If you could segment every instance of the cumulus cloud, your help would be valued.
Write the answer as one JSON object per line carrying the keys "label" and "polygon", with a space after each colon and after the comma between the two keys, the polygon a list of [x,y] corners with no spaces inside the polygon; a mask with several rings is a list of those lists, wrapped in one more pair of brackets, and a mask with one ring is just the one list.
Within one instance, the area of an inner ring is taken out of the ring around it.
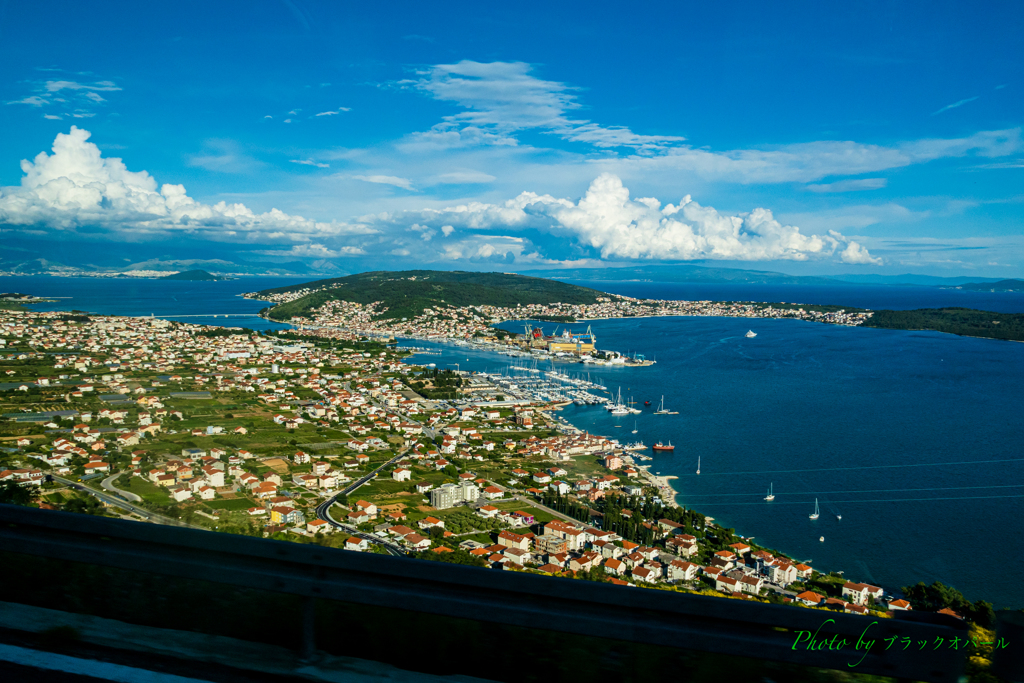
{"label": "cumulus cloud", "polygon": [[368,176],[362,175],[353,175],[352,178],[354,179],[377,184],[385,184],[394,186],[409,190],[413,189],[409,179],[394,176],[380,175],[372,175]]}
{"label": "cumulus cloud", "polygon": [[850,241],[841,253],[841,259],[844,263],[853,264],[860,264],[881,265],[883,259],[872,257],[867,250],[856,242]]}
{"label": "cumulus cloud", "polygon": [[[668,260],[719,259],[742,261],[803,260],[830,257],[840,250],[842,259],[849,263],[877,263],[863,247],[834,231],[824,235],[803,234],[798,227],[780,223],[767,208],[756,208],[749,212],[731,215],[700,205],[687,194],[677,205],[664,205],[656,198],[632,198],[617,176],[605,172],[592,182],[584,197],[577,202],[526,192],[501,204],[474,203],[389,217],[400,222],[418,215],[417,230],[422,232],[430,222],[443,222],[476,231],[513,228],[522,230],[531,229],[569,241],[598,253],[602,259]],[[466,253],[462,247],[455,245],[447,248],[450,253]]]}
{"label": "cumulus cloud", "polygon": [[90,132],[72,126],[69,133],[57,135],[50,155],[43,151],[32,160],[23,160],[21,187],[0,187],[0,224],[28,229],[87,230],[105,230],[130,235],[185,232],[210,239],[285,242],[309,242],[316,239],[374,232],[368,226],[317,222],[274,209],[259,215],[241,203],[204,204],[189,197],[183,185],[167,184],[158,187],[156,180],[144,171],[130,172],[120,158],[103,158],[98,147],[89,141]]}
{"label": "cumulus cloud", "polygon": [[468,111],[450,116],[427,132],[411,136],[410,142],[442,146],[446,141],[458,147],[470,142],[489,144],[513,144],[512,132],[535,129],[558,136],[566,140],[586,143],[601,148],[627,147],[646,151],[660,149],[677,143],[685,139],[677,136],[640,135],[623,126],[605,126],[583,119],[570,118],[569,112],[582,108],[569,86],[559,82],[543,80],[531,75],[532,66],[521,62],[500,62],[486,63],[464,60],[456,64],[435,65],[418,73],[418,78],[402,81],[398,85],[417,90],[435,99],[454,103]]}

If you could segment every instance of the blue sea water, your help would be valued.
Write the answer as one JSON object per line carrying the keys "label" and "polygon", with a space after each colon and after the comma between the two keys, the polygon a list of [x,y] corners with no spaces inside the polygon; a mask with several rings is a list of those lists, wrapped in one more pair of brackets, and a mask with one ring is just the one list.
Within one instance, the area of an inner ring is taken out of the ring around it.
{"label": "blue sea water", "polygon": [[[583,373],[640,402],[661,400],[679,415],[655,416],[649,408],[635,418],[638,435],[631,434],[634,416],[615,418],[599,407],[568,406],[561,414],[579,427],[622,440],[673,441],[675,452],[656,456],[651,470],[677,476],[678,502],[714,517],[719,523],[825,570],[844,570],[848,577],[894,589],[912,582],[940,580],[963,591],[970,599],[986,599],[1005,607],[1024,607],[1024,590],[1017,581],[993,580],[994,570],[981,568],[983,558],[997,557],[1024,534],[1024,459],[1020,379],[1024,374],[1024,344],[932,333],[841,327],[790,320],[678,317],[591,322],[601,348],[641,353],[658,361],[655,366],[633,369],[564,365],[570,373]],[[48,306],[54,310],[79,309],[99,313],[169,317],[186,321],[258,327],[263,320],[190,318],[179,316],[233,313],[253,315],[264,304],[236,296],[242,292],[293,283],[296,279],[261,278],[209,283],[17,277],[0,279],[0,290],[70,298]],[[827,287],[586,282],[614,293],[661,298],[782,301],[837,304],[875,308],[914,308],[952,305],[1024,313],[1024,296],[917,287],[851,286]],[[440,349],[441,355],[418,358],[442,366],[458,363],[462,370],[501,371],[511,360],[494,352],[417,342]],[[777,499],[767,504],[762,498],[771,484]],[[817,497],[822,517],[808,520]],[[519,332],[522,323],[509,321],[501,326]]]}
{"label": "blue sea water", "polygon": [[[242,298],[239,294],[308,281],[308,278],[256,277],[221,281],[181,281],[133,278],[112,279],[88,277],[74,278],[43,276],[0,276],[0,292],[15,292],[42,297],[60,297],[56,303],[36,304],[29,307],[34,310],[78,310],[104,315],[153,316],[197,324],[245,327],[253,329],[283,329],[289,326],[261,319],[257,314],[268,303]],[[230,318],[215,317],[229,314]]]}

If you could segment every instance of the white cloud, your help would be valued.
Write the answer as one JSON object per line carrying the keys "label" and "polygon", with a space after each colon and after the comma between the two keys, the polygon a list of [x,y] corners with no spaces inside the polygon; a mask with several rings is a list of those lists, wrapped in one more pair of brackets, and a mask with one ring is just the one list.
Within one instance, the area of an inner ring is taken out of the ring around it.
{"label": "white cloud", "polygon": [[810,191],[818,193],[839,193],[880,189],[886,187],[887,183],[887,179],[883,178],[867,178],[861,179],[845,180],[827,184],[813,184],[806,186]]}
{"label": "white cloud", "polygon": [[315,114],[315,117],[337,115],[342,112],[346,112],[351,111],[351,108],[345,107],[340,107],[336,110],[330,111],[326,111]]}
{"label": "white cloud", "polygon": [[841,253],[841,258],[842,262],[850,264],[859,264],[882,265],[882,259],[871,256],[866,249],[856,242],[851,241]]}
{"label": "white cloud", "polygon": [[445,225],[440,229],[445,237],[450,236],[454,232],[455,228],[450,225]]}
{"label": "white cloud", "polygon": [[123,90],[114,83],[110,81],[102,81],[92,84],[85,84],[72,81],[61,80],[59,81],[48,81],[45,85],[46,92],[58,92],[66,89],[76,91],[80,90],[97,91],[118,91]]}
{"label": "white cloud", "polygon": [[945,106],[939,109],[931,114],[933,116],[944,112],[948,110],[954,109],[979,99],[980,96],[975,96],[973,97],[967,98]]}
{"label": "white cloud", "polygon": [[352,178],[361,181],[379,184],[386,184],[409,190],[413,189],[409,179],[394,176],[380,175],[372,175],[368,176],[360,175],[353,175]]}
{"label": "white cloud", "polygon": [[[983,131],[964,138],[944,139],[926,139],[902,143],[892,147],[863,144],[850,141],[822,141],[794,144],[764,150],[746,149],[719,152],[683,146],[671,148],[656,156],[635,155],[613,162],[619,170],[640,173],[667,173],[690,172],[704,179],[746,183],[811,182],[830,176],[846,176],[873,173],[951,157],[962,157],[971,154],[986,157],[1006,156],[1022,149],[1021,128]],[[593,164],[610,165],[609,160],[594,160]]]}
{"label": "white cloud", "polygon": [[306,243],[292,246],[290,250],[264,250],[254,252],[263,255],[303,258],[331,258],[366,255],[366,251],[361,248],[353,246],[345,246],[335,249],[331,249],[319,243]]}
{"label": "white cloud", "polygon": [[[477,144],[511,144],[512,133],[520,130],[535,129],[556,135],[566,140],[581,142],[603,148],[628,147],[640,150],[657,150],[683,141],[682,137],[641,135],[621,126],[605,127],[587,120],[568,118],[568,112],[582,108],[571,92],[572,88],[562,83],[543,80],[530,75],[531,65],[520,62],[502,62],[484,63],[464,60],[456,64],[436,65],[418,73],[419,78],[399,82],[401,86],[413,88],[435,99],[454,103],[468,111],[447,117],[428,132],[410,136],[410,143],[461,146],[471,141]],[[463,139],[463,133],[469,133],[469,139]]]}
{"label": "white cloud", "polygon": [[62,120],[62,117],[58,115],[46,114],[44,114],[44,118],[52,120]]}
{"label": "white cloud", "polygon": [[441,174],[433,179],[435,183],[442,184],[478,184],[489,183],[495,180],[495,176],[479,171],[460,171]]}
{"label": "white cloud", "polygon": [[203,204],[189,197],[182,185],[166,184],[161,186],[145,171],[131,172],[119,158],[104,158],[96,145],[88,141],[91,133],[73,126],[68,134],[57,134],[51,153],[42,152],[31,161],[23,159],[21,187],[0,187],[0,224],[35,229],[77,230],[85,228],[92,232],[98,229],[134,236],[156,233],[184,233],[208,239],[257,242],[309,242],[322,238],[374,233],[373,229],[365,225],[317,222],[274,209],[259,215],[241,203]]}
{"label": "white cloud", "polygon": [[303,160],[290,160],[291,163],[313,166],[320,168],[329,168],[329,164],[317,162],[311,159],[305,159]]}
{"label": "white cloud", "polygon": [[86,92],[83,96],[88,99],[96,103],[101,103],[106,101],[102,96],[95,92]]}
{"label": "white cloud", "polygon": [[50,102],[43,97],[32,95],[34,96],[28,96],[19,100],[6,102],[6,104],[26,104],[31,106],[40,107]]}
{"label": "white cloud", "polygon": [[[513,229],[534,230],[597,252],[604,259],[665,260],[719,259],[744,261],[799,260],[829,257],[842,248],[846,258],[868,263],[872,257],[863,247],[833,231],[823,235],[804,234],[798,227],[779,223],[768,209],[757,208],[747,213],[731,215],[700,205],[687,195],[678,205],[665,204],[654,198],[630,199],[628,191],[617,176],[605,173],[595,179],[580,202],[527,192],[500,205],[475,202],[438,210],[434,209],[384,216],[382,222],[400,223],[416,219],[412,229],[423,233],[430,223],[445,222],[449,227],[457,225],[476,232]],[[470,252],[459,243],[446,248],[447,258],[464,257]]]}

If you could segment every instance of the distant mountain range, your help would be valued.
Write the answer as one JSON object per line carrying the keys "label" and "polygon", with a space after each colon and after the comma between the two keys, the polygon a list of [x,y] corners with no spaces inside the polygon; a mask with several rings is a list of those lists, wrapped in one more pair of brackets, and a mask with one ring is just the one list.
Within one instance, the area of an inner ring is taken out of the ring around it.
{"label": "distant mountain range", "polygon": [[829,276],[799,276],[770,271],[751,270],[686,264],[613,268],[549,269],[527,271],[530,275],[562,280],[627,281],[641,281],[687,283],[718,283],[820,285],[865,284],[894,285],[959,286],[977,283],[981,289],[988,289],[987,282],[997,282],[1001,278],[988,278],[972,276],[944,277],[911,274],[893,275],[861,274],[840,274]]}
{"label": "distant mountain range", "polygon": [[215,281],[229,279],[225,277],[214,275],[204,270],[189,270],[161,277],[160,279],[167,280],[205,281]]}
{"label": "distant mountain range", "polygon": [[[151,251],[139,245],[125,244],[114,250],[84,243],[78,244],[60,243],[45,251],[45,244],[5,244],[5,249],[0,251],[0,275],[42,274],[72,276],[126,273],[155,272],[150,277],[181,271],[200,270],[219,276],[285,276],[318,278],[347,276],[352,273],[328,259],[297,260],[277,263],[228,252],[206,253],[206,258],[191,258],[193,250],[183,246],[158,258],[150,258]],[[678,264],[593,268],[524,270],[521,274],[559,280],[608,281],[644,281],[674,283],[731,283],[785,285],[820,285],[864,284],[957,287],[982,291],[1017,291],[1024,289],[1019,280],[972,276],[942,277],[912,274],[890,275],[866,274],[840,274],[825,276],[802,276],[770,271],[697,264]],[[47,258],[32,257],[46,252]]]}

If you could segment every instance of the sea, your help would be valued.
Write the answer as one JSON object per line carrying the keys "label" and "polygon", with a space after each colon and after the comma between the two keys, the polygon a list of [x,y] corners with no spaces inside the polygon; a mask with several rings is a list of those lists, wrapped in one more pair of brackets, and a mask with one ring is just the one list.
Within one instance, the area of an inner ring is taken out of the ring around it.
{"label": "sea", "polygon": [[[873,583],[892,591],[917,582],[940,581],[963,592],[970,600],[985,599],[999,607],[1024,608],[1024,586],[990,562],[1024,535],[1024,465],[1021,379],[1024,375],[1024,344],[943,334],[836,326],[792,320],[698,317],[665,317],[591,321],[570,326],[574,331],[592,327],[600,348],[640,354],[657,361],[652,367],[626,369],[554,362],[553,367],[600,383],[642,409],[642,414],[616,417],[600,407],[569,405],[559,414],[577,427],[624,441],[672,442],[673,453],[653,455],[652,472],[674,476],[678,503],[713,517],[717,523],[825,571],[842,571],[849,580]],[[39,308],[125,315],[154,315],[187,322],[266,329],[275,325],[254,316],[264,304],[239,297],[240,293],[303,281],[295,278],[254,278],[208,283],[121,279],[2,277],[0,290],[69,298]],[[618,294],[663,299],[772,301],[902,309],[951,306],[1024,314],[1024,293],[994,293],[910,286],[860,285],[829,286],[600,282],[575,283]],[[412,357],[418,362],[471,371],[502,372],[517,360],[493,352],[416,340],[408,343],[435,349],[438,354]],[[515,332],[532,322],[551,334],[556,324],[509,320],[500,326]],[[674,415],[652,414],[661,400]],[[817,502],[821,514],[817,520],[808,519]],[[187,316],[237,314],[225,319]],[[763,500],[771,486],[775,501]]]}

